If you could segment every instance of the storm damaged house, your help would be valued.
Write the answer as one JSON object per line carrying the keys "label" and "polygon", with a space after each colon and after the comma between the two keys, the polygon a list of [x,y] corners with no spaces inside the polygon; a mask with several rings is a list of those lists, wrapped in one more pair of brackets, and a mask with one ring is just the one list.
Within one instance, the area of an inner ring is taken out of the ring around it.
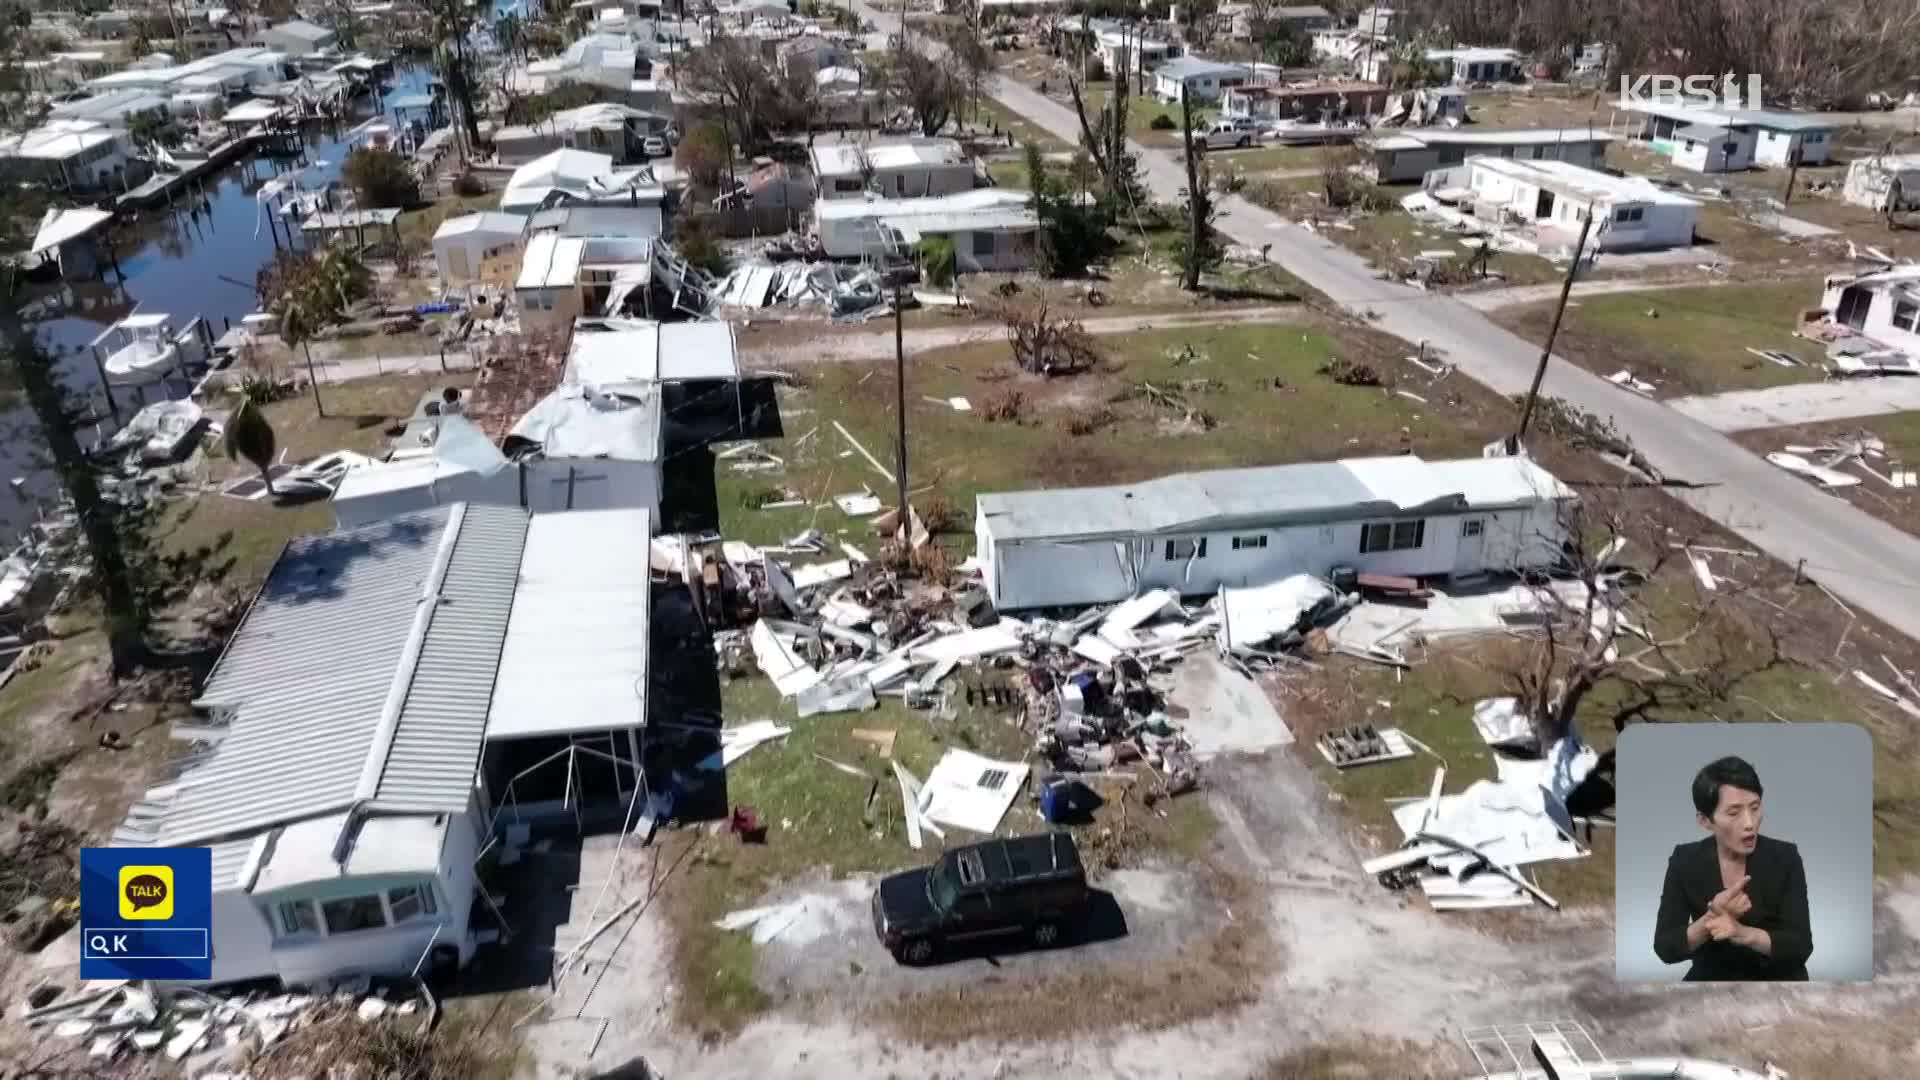
{"label": "storm damaged house", "polygon": [[982,494],[977,498],[976,541],[990,597],[997,608],[1009,610],[1117,602],[1160,587],[1188,596],[1207,596],[1223,586],[1258,585],[1301,573],[1325,577],[1337,567],[1409,577],[1464,576],[1541,568],[1558,560],[1565,529],[1560,507],[1574,497],[1570,488],[1528,458],[1512,457],[1427,462],[1411,455],[1176,474],[1127,485]]}
{"label": "storm damaged house", "polygon": [[477,905],[476,860],[496,830],[552,817],[624,807],[638,782],[638,730],[647,720],[650,514],[641,509],[533,516],[518,508],[459,503],[288,543],[217,662],[195,706],[203,716],[191,729],[175,731],[197,745],[169,782],[146,792],[111,838],[114,846],[208,847],[212,853],[212,983],[275,978],[288,985],[313,985],[348,975],[398,975],[466,964],[482,930],[499,926]]}

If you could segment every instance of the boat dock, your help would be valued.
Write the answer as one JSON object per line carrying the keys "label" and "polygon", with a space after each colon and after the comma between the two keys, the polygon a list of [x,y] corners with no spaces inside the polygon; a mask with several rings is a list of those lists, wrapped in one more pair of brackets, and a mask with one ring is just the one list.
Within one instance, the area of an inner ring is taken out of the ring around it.
{"label": "boat dock", "polygon": [[157,172],[146,181],[115,199],[115,210],[121,212],[148,208],[172,200],[181,189],[195,182],[208,173],[223,167],[250,149],[259,136],[247,133],[217,144],[205,160],[178,172]]}

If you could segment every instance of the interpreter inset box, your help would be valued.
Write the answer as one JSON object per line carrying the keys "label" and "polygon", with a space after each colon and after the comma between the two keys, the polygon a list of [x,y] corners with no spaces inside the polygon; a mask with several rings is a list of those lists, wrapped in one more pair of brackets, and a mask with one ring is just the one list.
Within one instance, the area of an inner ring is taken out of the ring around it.
{"label": "interpreter inset box", "polygon": [[1872,978],[1872,740],[1865,729],[1852,724],[1650,724],[1629,726],[1618,742],[1616,761],[1616,976],[1633,981],[1848,981]]}

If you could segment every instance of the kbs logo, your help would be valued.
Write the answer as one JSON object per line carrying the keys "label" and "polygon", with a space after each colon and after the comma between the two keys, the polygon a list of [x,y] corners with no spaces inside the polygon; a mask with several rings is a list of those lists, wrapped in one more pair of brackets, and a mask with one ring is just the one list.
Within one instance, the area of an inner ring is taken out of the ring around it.
{"label": "kbs logo", "polygon": [[1628,108],[1634,105],[1681,104],[1707,109],[1763,109],[1763,86],[1760,74],[1749,74],[1743,78],[1729,73],[1723,76],[1699,75],[1686,76],[1662,75],[1620,76],[1619,108]]}
{"label": "kbs logo", "polygon": [[174,913],[174,869],[164,865],[129,865],[118,868],[118,914],[123,918],[133,920],[170,920]]}

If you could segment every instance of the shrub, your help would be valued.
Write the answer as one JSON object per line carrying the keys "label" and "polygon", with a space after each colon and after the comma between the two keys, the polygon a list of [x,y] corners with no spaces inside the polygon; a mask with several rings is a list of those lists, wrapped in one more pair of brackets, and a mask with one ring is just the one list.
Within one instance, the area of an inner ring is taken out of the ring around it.
{"label": "shrub", "polygon": [[1063,431],[1071,436],[1080,437],[1096,433],[1113,423],[1116,418],[1113,412],[1103,407],[1079,410],[1067,413],[1060,418],[1059,425]]}
{"label": "shrub", "polygon": [[1020,418],[1024,405],[1024,395],[1021,391],[1011,388],[1003,388],[996,391],[987,398],[980,411],[983,418],[989,422],[1014,422]]}
{"label": "shrub", "polygon": [[674,247],[678,254],[689,263],[716,276],[727,274],[730,262],[705,218],[690,215],[674,236]]}
{"label": "shrub", "polygon": [[456,195],[463,197],[475,197],[485,194],[487,190],[485,183],[476,175],[470,172],[463,172],[454,180],[453,190]]}
{"label": "shrub", "polygon": [[952,239],[947,236],[930,236],[922,239],[919,248],[922,275],[928,284],[944,288],[952,286],[957,272],[957,257]]}
{"label": "shrub", "polygon": [[1089,65],[1086,78],[1091,82],[1106,81],[1109,76],[1104,61],[1099,58],[1094,58]]}
{"label": "shrub", "polygon": [[363,209],[401,207],[410,207],[419,201],[418,183],[408,159],[395,152],[371,148],[360,148],[349,154],[342,167],[342,179],[355,193],[358,206]]}
{"label": "shrub", "polygon": [[1161,113],[1154,116],[1149,123],[1150,130],[1161,131],[1170,131],[1176,129],[1177,124],[1170,114]]}

